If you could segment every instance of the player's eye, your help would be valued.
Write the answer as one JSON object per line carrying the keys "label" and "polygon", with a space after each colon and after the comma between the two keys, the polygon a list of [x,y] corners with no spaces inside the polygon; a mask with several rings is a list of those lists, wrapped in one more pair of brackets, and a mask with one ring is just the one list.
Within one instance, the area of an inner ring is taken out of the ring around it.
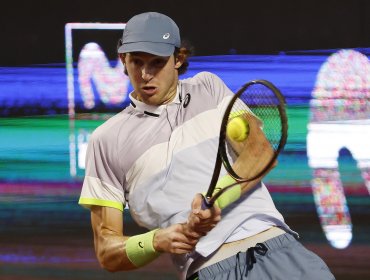
{"label": "player's eye", "polygon": [[141,60],[137,58],[131,58],[130,61],[130,63],[134,65],[135,66],[139,66],[143,65],[143,64],[142,60]]}
{"label": "player's eye", "polygon": [[161,68],[165,66],[167,62],[167,60],[166,59],[158,58],[159,59],[155,59],[151,64],[153,64],[151,65],[157,68]]}

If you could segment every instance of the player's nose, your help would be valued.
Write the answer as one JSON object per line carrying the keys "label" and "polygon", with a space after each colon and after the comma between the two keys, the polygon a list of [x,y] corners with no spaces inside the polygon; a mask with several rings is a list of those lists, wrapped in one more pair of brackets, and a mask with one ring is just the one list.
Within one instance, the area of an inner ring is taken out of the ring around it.
{"label": "player's nose", "polygon": [[145,67],[142,67],[141,73],[142,79],[146,82],[150,81],[153,77],[153,71],[147,66],[143,66]]}

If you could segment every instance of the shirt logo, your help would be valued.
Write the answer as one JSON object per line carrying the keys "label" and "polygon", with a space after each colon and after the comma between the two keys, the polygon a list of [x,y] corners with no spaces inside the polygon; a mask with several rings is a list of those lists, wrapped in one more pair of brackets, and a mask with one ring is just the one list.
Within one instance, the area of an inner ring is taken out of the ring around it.
{"label": "shirt logo", "polygon": [[191,96],[188,92],[185,96],[183,107],[184,108],[185,108],[189,105],[191,98]]}
{"label": "shirt logo", "polygon": [[164,40],[169,39],[170,35],[170,33],[166,33],[163,35],[163,39],[166,39]]}

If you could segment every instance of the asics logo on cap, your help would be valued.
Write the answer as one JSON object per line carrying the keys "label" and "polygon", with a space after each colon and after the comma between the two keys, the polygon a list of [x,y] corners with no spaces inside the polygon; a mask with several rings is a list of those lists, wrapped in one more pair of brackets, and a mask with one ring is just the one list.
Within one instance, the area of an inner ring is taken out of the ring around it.
{"label": "asics logo on cap", "polygon": [[168,39],[170,37],[170,33],[166,33],[163,35],[163,39]]}

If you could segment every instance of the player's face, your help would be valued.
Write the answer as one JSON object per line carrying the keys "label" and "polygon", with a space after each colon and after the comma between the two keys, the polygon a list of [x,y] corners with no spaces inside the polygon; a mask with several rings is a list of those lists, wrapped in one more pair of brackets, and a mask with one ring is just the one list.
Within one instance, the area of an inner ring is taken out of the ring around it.
{"label": "player's face", "polygon": [[123,59],[123,60],[137,99],[149,105],[159,105],[168,103],[175,97],[177,88],[178,78],[178,72],[176,68],[181,67],[181,62],[175,62],[174,55],[167,57],[158,56],[141,52],[127,53]]}

